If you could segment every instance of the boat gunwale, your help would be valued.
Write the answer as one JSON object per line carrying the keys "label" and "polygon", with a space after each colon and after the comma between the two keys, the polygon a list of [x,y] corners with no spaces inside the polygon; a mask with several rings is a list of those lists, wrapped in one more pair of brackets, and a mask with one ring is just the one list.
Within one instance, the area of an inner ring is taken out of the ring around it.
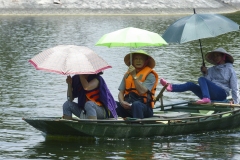
{"label": "boat gunwale", "polygon": [[22,119],[26,121],[29,120],[36,120],[39,118],[39,121],[41,118],[45,118],[44,122],[45,121],[53,121],[70,122],[79,122],[77,123],[85,122],[90,123],[94,122],[105,123],[136,123],[136,122],[140,123],[149,122],[164,121],[168,121],[168,123],[171,121],[178,121],[195,120],[200,121],[200,119],[205,118],[214,117],[219,116],[219,118],[224,118],[223,115],[226,114],[233,114],[228,116],[233,116],[239,112],[240,112],[240,108],[236,109],[238,110],[234,110],[218,113],[217,113],[209,115],[204,115],[191,117],[177,118],[160,118],[152,119],[155,117],[152,117],[148,119],[132,119],[132,118],[125,120],[121,120],[103,119],[99,119],[95,120],[91,119],[75,119],[73,120],[57,119],[57,117],[36,117],[22,118]]}

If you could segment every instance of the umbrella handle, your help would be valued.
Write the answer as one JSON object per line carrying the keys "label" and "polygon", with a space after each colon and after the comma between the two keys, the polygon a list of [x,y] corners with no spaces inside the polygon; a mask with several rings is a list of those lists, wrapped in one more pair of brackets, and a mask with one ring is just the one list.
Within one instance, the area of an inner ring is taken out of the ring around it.
{"label": "umbrella handle", "polygon": [[130,53],[130,65],[132,65],[132,53]]}
{"label": "umbrella handle", "polygon": [[202,56],[202,66],[206,67],[205,66],[204,58],[203,54],[201,41],[199,38],[200,48]]}
{"label": "umbrella handle", "polygon": [[71,99],[69,91],[71,87],[69,83],[68,85],[67,94],[67,100],[70,101],[71,101]]}
{"label": "umbrella handle", "polygon": [[132,65],[132,48],[130,46],[130,65]]}

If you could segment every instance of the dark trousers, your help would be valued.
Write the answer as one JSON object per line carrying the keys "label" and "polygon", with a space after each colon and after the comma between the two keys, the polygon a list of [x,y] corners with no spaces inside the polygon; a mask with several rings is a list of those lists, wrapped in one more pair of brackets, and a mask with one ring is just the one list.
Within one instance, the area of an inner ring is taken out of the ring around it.
{"label": "dark trousers", "polygon": [[136,101],[134,102],[133,102],[130,110],[127,110],[123,108],[119,102],[116,102],[118,107],[117,108],[116,110],[119,117],[125,118],[128,117],[137,118],[141,119],[151,117],[153,116],[153,109],[145,104],[141,102],[137,101]]}
{"label": "dark trousers", "polygon": [[196,83],[189,82],[182,84],[172,84],[172,92],[180,92],[191,91],[197,96],[201,99],[204,98],[208,98],[212,100],[218,101],[222,101],[226,99],[227,95],[225,91],[225,90],[218,86],[214,83],[204,77],[200,77],[198,80],[199,85],[195,84]]}

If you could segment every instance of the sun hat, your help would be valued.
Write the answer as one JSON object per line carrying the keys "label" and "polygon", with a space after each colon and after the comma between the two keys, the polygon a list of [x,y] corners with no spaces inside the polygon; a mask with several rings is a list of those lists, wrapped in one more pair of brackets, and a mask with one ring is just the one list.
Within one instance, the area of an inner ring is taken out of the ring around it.
{"label": "sun hat", "polygon": [[148,61],[149,61],[147,65],[148,66],[151,68],[154,68],[155,66],[155,60],[146,52],[142,50],[137,50],[139,51],[136,51],[129,53],[124,57],[124,61],[127,66],[130,66],[130,54],[142,54],[148,56]]}
{"label": "sun hat", "polygon": [[216,65],[216,64],[213,60],[213,53],[222,53],[226,55],[226,59],[231,63],[235,62],[234,61],[234,60],[230,53],[229,53],[225,50],[222,48],[218,48],[212,51],[207,53],[205,56],[206,61],[212,64]]}

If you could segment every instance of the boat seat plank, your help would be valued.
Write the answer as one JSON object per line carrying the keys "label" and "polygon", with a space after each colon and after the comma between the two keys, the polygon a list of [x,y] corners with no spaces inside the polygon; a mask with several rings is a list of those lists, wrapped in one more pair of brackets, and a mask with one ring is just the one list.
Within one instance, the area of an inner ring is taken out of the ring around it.
{"label": "boat seat plank", "polygon": [[182,118],[189,117],[192,115],[190,113],[186,112],[168,112],[164,113],[154,114],[154,117],[157,117],[166,119],[177,118]]}
{"label": "boat seat plank", "polygon": [[200,113],[208,115],[212,115],[214,113],[213,109],[212,111],[206,110],[199,110],[199,114]]}
{"label": "boat seat plank", "polygon": [[199,113],[191,113],[192,116],[204,116],[211,115],[216,111],[210,111],[206,110],[208,111],[204,110],[199,110]]}

